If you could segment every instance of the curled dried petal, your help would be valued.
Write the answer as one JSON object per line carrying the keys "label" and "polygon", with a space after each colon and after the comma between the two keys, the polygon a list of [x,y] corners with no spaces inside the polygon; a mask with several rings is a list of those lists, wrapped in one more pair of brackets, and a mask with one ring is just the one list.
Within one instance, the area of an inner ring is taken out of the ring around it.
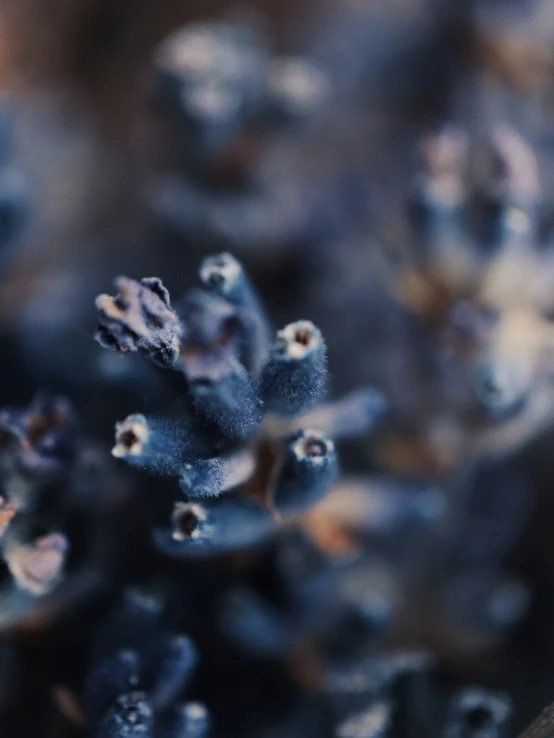
{"label": "curled dried petal", "polygon": [[141,351],[158,364],[164,367],[174,366],[179,356],[182,328],[178,316],[171,306],[168,292],[158,278],[144,278],[139,282],[122,276],[115,281],[119,292],[114,298],[103,293],[96,298],[96,304],[100,317],[100,324],[94,336],[101,346],[122,353],[134,351]]}

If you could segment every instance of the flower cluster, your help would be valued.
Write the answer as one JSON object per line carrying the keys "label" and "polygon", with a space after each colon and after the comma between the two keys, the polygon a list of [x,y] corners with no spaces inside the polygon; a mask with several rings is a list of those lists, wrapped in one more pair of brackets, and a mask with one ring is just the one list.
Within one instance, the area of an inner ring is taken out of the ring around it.
{"label": "flower cluster", "polygon": [[498,125],[480,147],[462,131],[448,127],[422,140],[419,170],[413,182],[410,203],[412,226],[416,242],[410,267],[399,277],[403,287],[394,287],[411,309],[432,328],[441,371],[456,374],[457,389],[449,391],[458,407],[461,442],[470,454],[509,454],[547,426],[553,417],[554,387],[552,383],[553,350],[551,252],[545,249],[539,237],[542,199],[536,156],[525,140],[511,129]]}
{"label": "flower cluster", "polygon": [[137,282],[124,277],[117,280],[118,293],[114,298],[103,294],[96,299],[101,321],[95,336],[101,345],[120,353],[139,352],[161,367],[174,373],[183,386],[183,399],[189,411],[177,418],[159,418],[133,414],[117,424],[114,456],[142,469],[176,477],[184,497],[174,505],[170,527],[156,531],[156,544],[170,555],[181,556],[229,551],[264,541],[283,517],[298,513],[323,499],[337,475],[335,438],[368,432],[385,410],[385,399],[374,390],[359,391],[337,402],[321,405],[327,386],[325,342],[319,330],[308,320],[300,320],[280,330],[271,344],[269,327],[258,298],[240,264],[228,253],[206,258],[200,268],[201,289],[191,289],[177,309],[171,306],[169,295],[160,280],[151,278]]}
{"label": "flower cluster", "polygon": [[1,628],[20,627],[32,621],[47,623],[58,618],[60,614],[98,590],[104,575],[102,561],[112,554],[111,546],[105,542],[99,544],[99,539],[111,526],[108,520],[119,504],[116,497],[108,508],[103,508],[107,495],[113,494],[116,481],[102,449],[82,438],[74,410],[66,399],[42,394],[36,397],[27,409],[7,408],[0,412],[0,481],[2,493],[0,505],[0,542],[5,568],[0,596],[1,608],[0,624]]}
{"label": "flower cluster", "polygon": [[176,705],[175,701],[187,686],[196,664],[196,649],[188,637],[169,632],[160,622],[161,604],[155,599],[130,590],[95,634],[84,691],[83,701],[87,728],[95,738],[179,738],[184,737],[203,738],[208,729],[208,716],[206,708],[200,703],[191,701]]}

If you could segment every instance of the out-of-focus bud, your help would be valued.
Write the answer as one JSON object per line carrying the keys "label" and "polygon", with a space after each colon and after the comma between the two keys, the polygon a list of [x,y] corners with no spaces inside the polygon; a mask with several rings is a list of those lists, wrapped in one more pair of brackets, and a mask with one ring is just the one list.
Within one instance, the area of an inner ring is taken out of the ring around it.
{"label": "out-of-focus bud", "polygon": [[47,594],[57,586],[63,577],[63,569],[70,544],[63,534],[53,533],[43,536],[30,543],[18,542],[14,536],[6,541],[4,547],[4,557],[17,586],[21,589],[35,596],[41,596]]}

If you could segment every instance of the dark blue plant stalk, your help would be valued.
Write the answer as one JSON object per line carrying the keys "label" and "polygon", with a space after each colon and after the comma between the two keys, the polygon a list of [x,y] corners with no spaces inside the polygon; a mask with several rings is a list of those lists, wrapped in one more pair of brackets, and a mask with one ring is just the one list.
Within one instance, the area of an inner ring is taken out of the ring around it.
{"label": "dark blue plant stalk", "polygon": [[187,497],[194,499],[216,496],[223,492],[230,490],[246,482],[254,474],[256,459],[250,448],[229,455],[217,457],[210,459],[202,459],[193,463],[186,464],[180,469],[179,485]]}
{"label": "dark blue plant stalk", "polygon": [[292,416],[305,412],[321,400],[326,390],[326,348],[320,331],[309,321],[299,321],[288,325],[277,334],[277,338],[271,349],[269,359],[263,370],[261,380],[261,393],[267,410],[281,415]]}
{"label": "dark blue plant stalk", "polygon": [[304,430],[298,433],[289,440],[285,452],[285,460],[276,483],[273,498],[273,505],[280,512],[289,512],[301,510],[310,507],[323,498],[329,490],[338,473],[336,455],[334,443],[325,436],[317,431]]}
{"label": "dark blue plant stalk", "polygon": [[160,550],[176,558],[193,556],[210,556],[253,547],[267,539],[270,534],[276,530],[276,523],[270,512],[257,502],[232,494],[228,494],[204,501],[176,502],[171,518],[171,529],[157,529],[154,534],[155,541]]}
{"label": "dark blue plant stalk", "polygon": [[181,368],[189,381],[205,377],[218,378],[230,360],[239,356],[244,337],[245,330],[238,315],[236,307],[217,294],[206,290],[193,288],[189,290],[180,304],[179,309],[183,321],[184,331],[181,343],[179,368]]}
{"label": "dark blue plant stalk", "polygon": [[147,417],[141,414],[133,414],[116,424],[115,435],[116,444],[112,451],[113,456],[124,460],[131,465],[155,473],[177,475],[182,467],[188,460],[196,458],[202,449],[202,441],[194,433],[194,429],[191,424],[184,421]]}
{"label": "dark blue plant stalk", "polygon": [[351,437],[359,437],[372,431],[385,414],[388,408],[388,403],[383,394],[372,388],[354,390],[338,400],[321,404],[299,417],[287,422],[273,421],[276,433],[287,433],[307,427],[316,429],[336,440]]}
{"label": "dark blue plant stalk", "polygon": [[197,663],[197,653],[193,643],[188,637],[181,635],[174,635],[157,643],[153,654],[149,655],[149,664],[150,678],[145,680],[144,684],[149,696],[150,703],[157,712],[169,708],[179,696],[187,687]]}
{"label": "dark blue plant stalk", "polygon": [[222,369],[220,376],[215,380],[209,376],[197,378],[189,384],[191,395],[198,413],[216,425],[224,435],[232,439],[247,439],[253,435],[261,422],[262,414],[262,404],[257,394],[254,383],[244,367],[238,360],[232,359]]}
{"label": "dark blue plant stalk", "polygon": [[244,328],[243,347],[244,363],[248,370],[254,374],[258,374],[266,360],[270,342],[269,324],[258,296],[240,263],[228,252],[204,259],[200,269],[200,280],[209,289],[223,297],[240,310],[240,317]]}

